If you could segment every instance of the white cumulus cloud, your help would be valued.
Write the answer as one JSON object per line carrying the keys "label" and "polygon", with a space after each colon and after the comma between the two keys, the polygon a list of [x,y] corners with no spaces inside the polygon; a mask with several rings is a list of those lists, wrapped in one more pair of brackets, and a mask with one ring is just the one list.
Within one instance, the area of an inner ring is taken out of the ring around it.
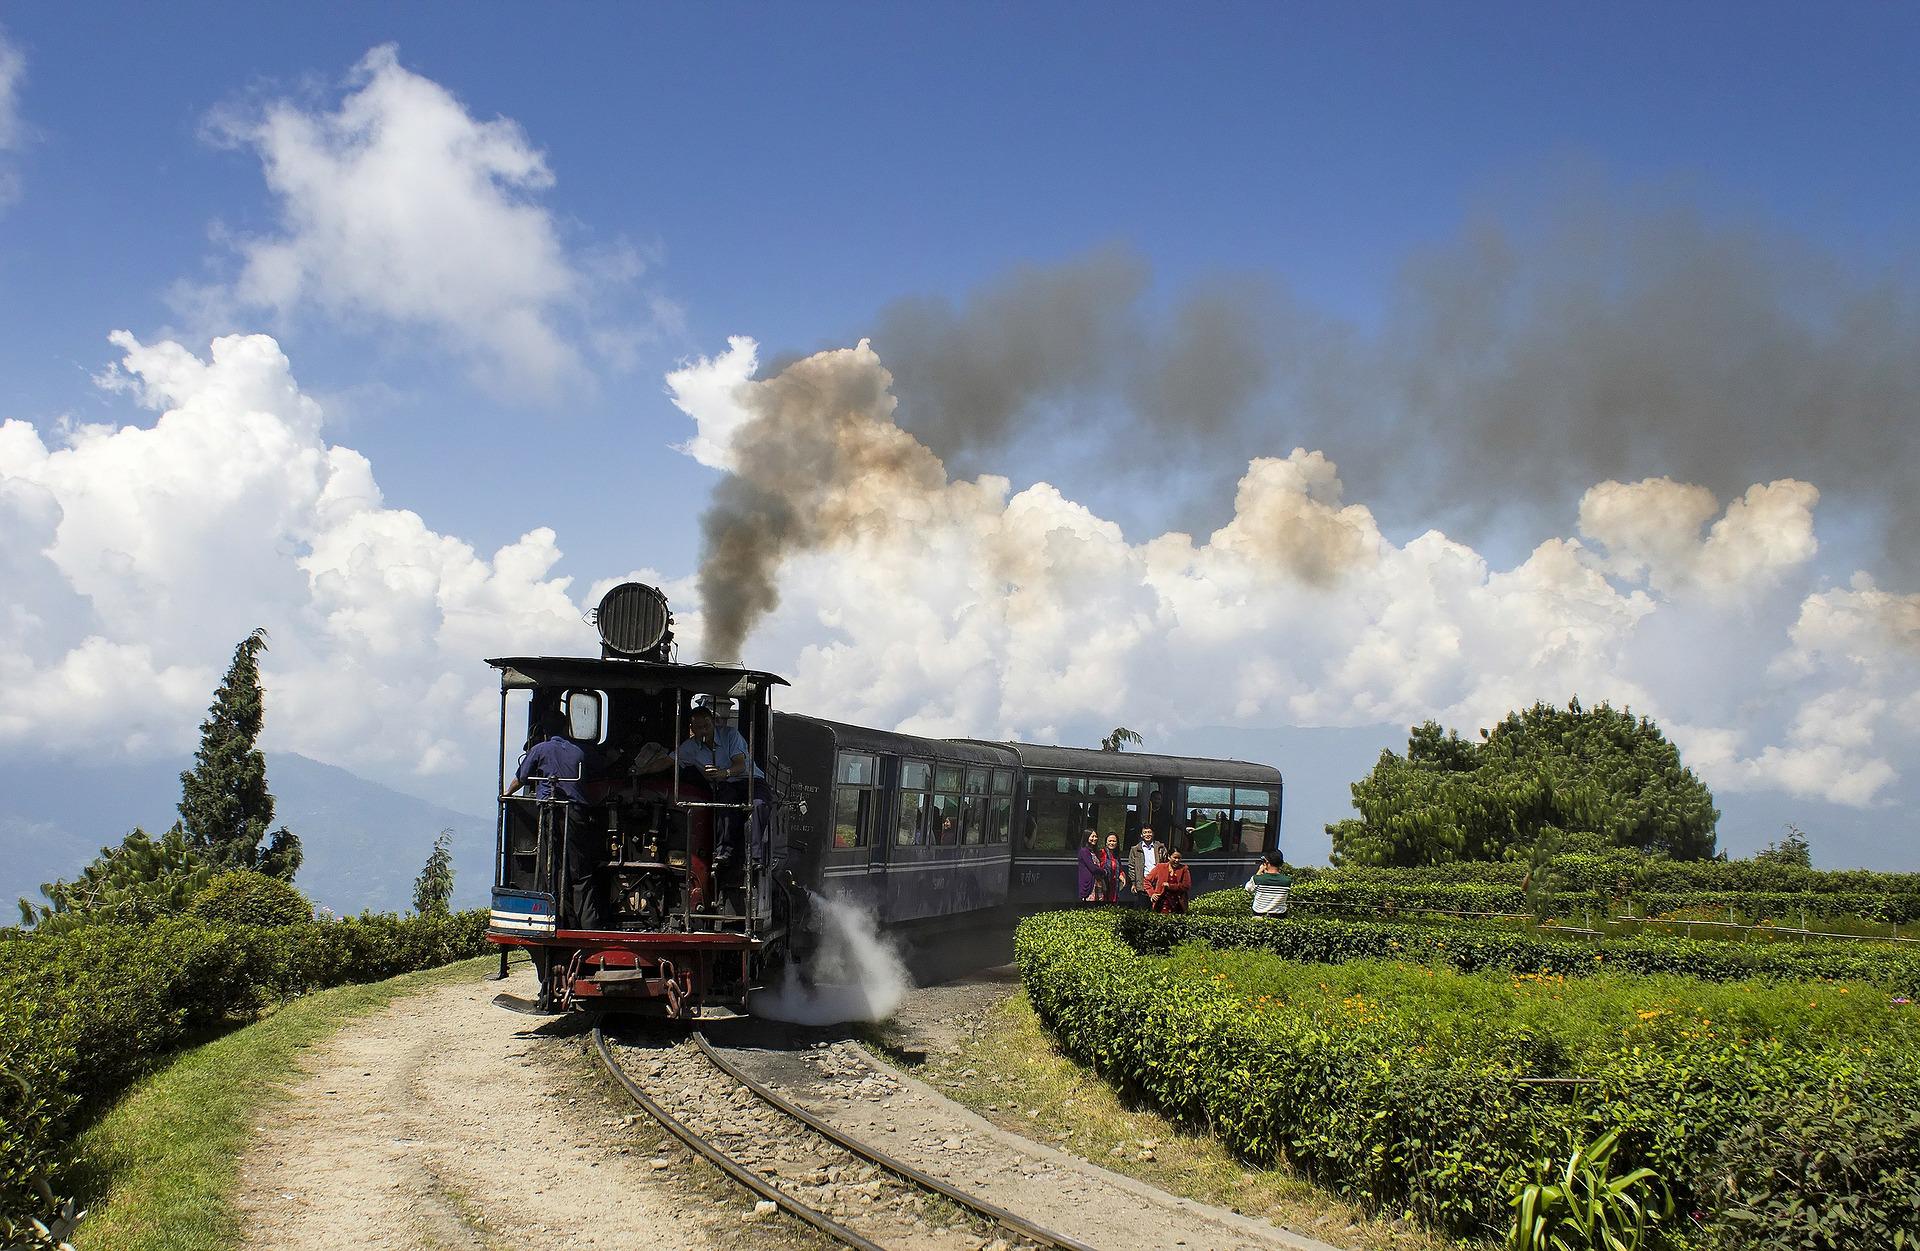
{"label": "white cumulus cloud", "polygon": [[0,422],[0,512],[10,527],[5,572],[23,595],[0,624],[0,742],[73,746],[111,744],[137,753],[186,749],[234,643],[256,626],[268,627],[269,742],[404,785],[479,767],[491,758],[495,722],[484,707],[496,684],[480,660],[491,653],[583,649],[592,641],[566,579],[551,575],[560,555],[552,530],[537,529],[488,556],[384,500],[366,458],[322,439],[320,409],[300,388],[275,340],[259,335],[218,338],[205,358],[174,342],[146,344],[123,332],[112,337],[122,356],[101,382],[128,392],[158,414],[150,424],[81,426],[50,442],[24,421]]}
{"label": "white cumulus cloud", "polygon": [[1579,531],[1607,549],[1610,570],[1664,592],[1701,588],[1718,596],[1735,596],[1776,582],[1781,575],[1810,561],[1818,549],[1812,518],[1820,493],[1812,484],[1788,478],[1751,486],[1718,517],[1721,505],[1707,488],[1662,477],[1626,484],[1610,480],[1587,490],[1579,505]]}
{"label": "white cumulus cloud", "polygon": [[280,211],[277,233],[238,241],[242,269],[226,294],[241,305],[289,314],[310,304],[338,317],[374,320],[427,330],[467,357],[482,376],[532,392],[546,392],[581,372],[578,340],[607,345],[603,354],[624,362],[645,327],[584,324],[593,309],[596,282],[628,283],[640,273],[639,253],[625,246],[590,256],[569,251],[553,213],[539,199],[556,181],[544,155],[510,118],[478,119],[445,87],[404,67],[393,44],[374,48],[352,69],[336,107],[309,108],[285,98],[256,109],[223,109],[209,124],[213,138],[255,151]]}

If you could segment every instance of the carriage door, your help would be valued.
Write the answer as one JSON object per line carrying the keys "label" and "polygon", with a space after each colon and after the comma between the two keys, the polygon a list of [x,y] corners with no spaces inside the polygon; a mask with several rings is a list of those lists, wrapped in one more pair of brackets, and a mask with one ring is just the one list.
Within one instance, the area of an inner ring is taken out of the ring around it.
{"label": "carriage door", "polygon": [[1180,847],[1184,854],[1191,851],[1178,824],[1180,778],[1174,777],[1152,777],[1141,800],[1139,824],[1153,828],[1158,842],[1165,848]]}

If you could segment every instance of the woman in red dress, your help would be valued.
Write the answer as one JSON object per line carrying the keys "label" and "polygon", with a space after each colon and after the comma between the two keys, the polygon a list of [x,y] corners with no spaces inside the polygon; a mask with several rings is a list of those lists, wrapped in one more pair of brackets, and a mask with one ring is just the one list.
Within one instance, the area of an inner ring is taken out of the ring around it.
{"label": "woman in red dress", "polygon": [[1148,873],[1145,889],[1155,912],[1185,914],[1188,909],[1188,899],[1192,884],[1191,870],[1183,863],[1182,852],[1176,848],[1168,852],[1168,858]]}

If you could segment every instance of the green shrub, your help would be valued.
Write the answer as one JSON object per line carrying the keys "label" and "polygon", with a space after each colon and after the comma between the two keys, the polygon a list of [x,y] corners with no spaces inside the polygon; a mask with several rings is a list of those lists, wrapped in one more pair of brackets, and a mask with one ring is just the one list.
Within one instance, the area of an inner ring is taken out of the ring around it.
{"label": "green shrub", "polygon": [[[1828,999],[1820,987],[1707,986],[1682,978],[1644,980],[1601,974],[1555,986],[1535,975],[1470,976],[1416,964],[1309,965],[1187,947],[1168,960],[1141,955],[1120,933],[1146,919],[1122,912],[1072,912],[1029,917],[1016,934],[1016,954],[1034,1008],[1068,1051],[1187,1123],[1208,1125],[1234,1150],[1258,1164],[1284,1156],[1321,1183],[1372,1208],[1402,1210],[1453,1232],[1497,1237],[1508,1228],[1507,1197],[1535,1159],[1554,1158],[1616,1126],[1620,1169],[1653,1168],[1687,1202],[1707,1194],[1714,1152],[1765,1104],[1827,1090],[1907,1108],[1916,1106],[1920,1019],[1908,1024],[1884,998]],[[1910,1170],[1920,1159],[1904,1148],[1892,1163]],[[1867,1192],[1858,1201],[1879,1211],[1879,1195]]]}
{"label": "green shrub", "polygon": [[275,1000],[341,983],[376,980],[482,953],[486,913],[478,911],[447,917],[407,918],[369,916],[341,922],[254,926],[180,917],[141,927],[91,926],[60,934],[19,934],[0,944],[0,1070],[12,1076],[0,1098],[0,1222],[47,1214],[48,1192],[66,1168],[64,1143],[100,1106],[183,1044]]}
{"label": "green shrub", "polygon": [[[1920,874],[1814,870],[1793,864],[1747,861],[1676,861],[1619,850],[1553,856],[1539,872],[1554,884],[1545,902],[1562,916],[1576,916],[1588,908],[1598,916],[1630,905],[1637,914],[1656,915],[1696,907],[1789,923],[1851,917],[1873,922],[1906,924],[1920,919]],[[1339,914],[1368,915],[1426,910],[1523,914],[1529,910],[1525,887],[1530,866],[1519,860],[1392,868],[1345,867],[1295,879],[1294,903]]]}
{"label": "green shrub", "polygon": [[1446,966],[1463,971],[1547,972],[1574,978],[1600,972],[1679,974],[1711,982],[1828,980],[1874,985],[1920,999],[1920,952],[1847,942],[1745,944],[1690,940],[1651,933],[1610,940],[1550,936],[1489,928],[1462,922],[1352,921],[1301,916],[1273,919],[1223,915],[1230,907],[1245,907],[1245,892],[1231,891],[1202,896],[1185,917],[1136,912],[1120,913],[1120,937],[1143,952],[1164,953],[1192,938],[1222,949],[1263,950],[1297,962],[1337,963],[1360,959],[1391,959]]}
{"label": "green shrub", "polygon": [[240,869],[216,875],[194,899],[188,910],[189,914],[204,920],[232,924],[270,927],[307,923],[313,920],[313,906],[300,892],[285,881],[254,870]]}
{"label": "green shrub", "polygon": [[1776,1101],[1763,1107],[1725,1139],[1710,1172],[1712,1184],[1706,1195],[1715,1245],[1731,1251],[1763,1251],[1784,1246],[1819,1251],[1920,1247],[1920,1112],[1909,1098],[1865,1100],[1831,1093],[1807,1100]]}

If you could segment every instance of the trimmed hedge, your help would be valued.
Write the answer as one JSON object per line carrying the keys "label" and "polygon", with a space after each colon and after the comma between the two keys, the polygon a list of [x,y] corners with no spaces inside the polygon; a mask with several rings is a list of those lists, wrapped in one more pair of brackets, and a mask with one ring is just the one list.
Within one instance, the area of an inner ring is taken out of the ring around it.
{"label": "trimmed hedge", "polygon": [[[1300,962],[1339,963],[1362,959],[1391,959],[1477,971],[1543,972],[1572,977],[1607,972],[1683,975],[1710,982],[1753,981],[1846,981],[1878,985],[1920,1000],[1920,953],[1857,942],[1751,944],[1692,940],[1649,934],[1607,939],[1560,938],[1476,926],[1470,923],[1361,921],[1300,917],[1273,920],[1252,917],[1241,891],[1205,895],[1185,917],[1137,912],[1125,913],[1119,923],[1121,937],[1144,952],[1165,953],[1183,941],[1197,940],[1222,949],[1262,950]],[[1224,912],[1234,894],[1243,905],[1238,916]]]}
{"label": "trimmed hedge", "polygon": [[[1554,886],[1545,899],[1549,907],[1569,916],[1589,907],[1598,912],[1620,901],[1630,901],[1638,912],[1655,915],[1702,907],[1789,922],[1804,912],[1808,918],[1855,917],[1870,921],[1905,924],[1920,919],[1920,874],[1879,873],[1863,870],[1823,871],[1782,864],[1746,861],[1673,861],[1615,852],[1567,854],[1550,860],[1545,877]],[[1295,879],[1294,901],[1300,905],[1369,912],[1434,910],[1524,913],[1529,909],[1523,886],[1529,866],[1516,862],[1460,862],[1441,865],[1399,868],[1352,867],[1318,873],[1309,880]]]}
{"label": "trimmed hedge", "polygon": [[[1578,1085],[1529,1085],[1522,1077],[1553,1076],[1559,1058],[1521,1025],[1475,1033],[1469,1045],[1445,1048],[1409,1026],[1398,1002],[1369,1002],[1365,1013],[1330,1015],[1282,998],[1254,1005],[1213,980],[1175,976],[1162,961],[1135,951],[1121,936],[1131,914],[1108,910],[1042,914],[1021,923],[1015,945],[1027,992],[1040,1017],[1068,1051],[1185,1123],[1206,1123],[1232,1150],[1258,1164],[1285,1157],[1320,1183],[1375,1210],[1410,1211],[1421,1220],[1459,1234],[1496,1234],[1506,1229],[1508,1188],[1534,1158],[1554,1157],[1612,1127],[1622,1129],[1621,1168],[1647,1165],[1673,1184],[1682,1204],[1713,1210],[1720,1198],[1714,1170],[1764,1168],[1764,1160],[1728,1162],[1722,1146],[1764,1110],[1818,1099],[1851,1105],[1916,1106],[1915,1057],[1901,1052],[1879,1056],[1803,1038],[1748,1038],[1713,1029],[1670,1029],[1651,1046],[1624,1037],[1616,1048],[1583,1057]],[[1887,1228],[1914,1224],[1901,1193],[1854,1189],[1845,1196]],[[1885,1167],[1913,1172],[1920,1160],[1900,1139],[1881,1144]]]}
{"label": "trimmed hedge", "polygon": [[0,1082],[0,1232],[11,1218],[44,1212],[47,1191],[67,1165],[65,1144],[90,1115],[174,1050],[235,1017],[249,1016],[275,1000],[338,984],[378,980],[484,953],[485,912],[475,911],[449,917],[368,916],[341,922],[263,927],[215,924],[180,917],[141,927],[91,926],[56,935],[16,934],[0,944],[0,1069],[14,1080]]}

